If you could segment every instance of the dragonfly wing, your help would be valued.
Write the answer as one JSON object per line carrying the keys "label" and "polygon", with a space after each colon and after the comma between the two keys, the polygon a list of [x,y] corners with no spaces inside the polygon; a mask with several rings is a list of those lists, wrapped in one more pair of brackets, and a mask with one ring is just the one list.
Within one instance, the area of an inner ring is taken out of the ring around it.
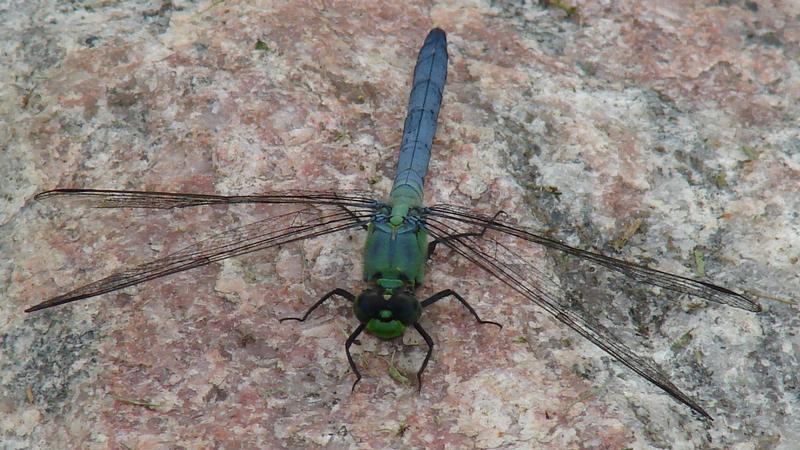
{"label": "dragonfly wing", "polygon": [[316,237],[362,226],[369,222],[371,215],[371,209],[358,210],[354,211],[337,205],[303,206],[291,212],[239,227],[229,229],[161,258],[133,267],[120,270],[106,277],[40,303],[26,310],[30,312],[100,295],[167,275],[195,268],[228,258],[253,252],[300,240]]}
{"label": "dragonfly wing", "polygon": [[471,235],[469,231],[447,221],[429,217],[426,221],[427,229],[432,236],[539,306],[563,323],[599,347],[604,351],[661,389],[680,402],[686,405],[704,417],[711,419],[710,415],[691,397],[674,385],[655,363],[636,354],[596,320],[582,316],[569,307],[571,300],[557,281],[508,247],[497,241],[486,237],[490,232],[483,237]]}
{"label": "dragonfly wing", "polygon": [[762,309],[755,301],[729,289],[703,281],[677,275],[619,259],[569,246],[557,240],[543,236],[523,227],[516,226],[508,222],[449,205],[437,205],[428,209],[430,215],[453,220],[494,230],[591,262],[622,274],[640,282],[656,286],[677,292],[690,295],[753,312],[758,312]]}
{"label": "dragonfly wing", "polygon": [[35,196],[36,201],[65,201],[95,208],[126,208],[167,209],[219,204],[254,204],[258,203],[275,204],[297,204],[338,205],[346,207],[369,207],[377,203],[369,191],[322,191],[298,190],[270,191],[254,195],[232,196],[172,192],[89,189],[57,189],[40,193]]}

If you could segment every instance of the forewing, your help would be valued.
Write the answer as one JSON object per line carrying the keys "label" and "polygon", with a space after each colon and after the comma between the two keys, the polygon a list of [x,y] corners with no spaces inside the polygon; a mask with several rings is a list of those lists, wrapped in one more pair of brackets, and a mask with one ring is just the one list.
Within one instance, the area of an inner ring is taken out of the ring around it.
{"label": "forewing", "polygon": [[206,265],[210,263],[232,257],[270,248],[287,243],[329,234],[362,226],[368,223],[371,214],[370,210],[350,210],[337,205],[324,205],[304,206],[291,212],[239,227],[226,230],[169,255],[137,266],[120,270],[106,277],[40,303],[26,310],[30,312],[100,295],[167,275]]}
{"label": "forewing", "polygon": [[489,237],[490,231],[482,236],[469,236],[470,233],[480,232],[481,228],[463,228],[463,222],[457,223],[429,216],[425,223],[431,236],[483,269],[540,307],[628,367],[704,417],[711,419],[709,414],[692,398],[675,386],[669,379],[652,361],[636,354],[597,321],[585,317],[569,308],[570,299],[557,281],[505,245]]}
{"label": "forewing", "polygon": [[726,288],[703,281],[681,276],[600,254],[572,247],[554,239],[543,236],[523,227],[517,226],[501,219],[494,218],[449,205],[437,205],[428,209],[431,216],[454,220],[501,232],[590,262],[620,273],[640,282],[656,286],[677,292],[698,297],[715,302],[758,313],[762,309],[757,303],[743,295]]}
{"label": "forewing", "polygon": [[299,190],[270,191],[254,195],[232,196],[186,193],[149,191],[109,190],[87,189],[57,189],[40,193],[35,196],[36,201],[59,202],[69,202],[84,206],[100,208],[128,208],[167,209],[219,204],[291,204],[334,205],[353,208],[370,207],[377,203],[367,191],[321,191]]}

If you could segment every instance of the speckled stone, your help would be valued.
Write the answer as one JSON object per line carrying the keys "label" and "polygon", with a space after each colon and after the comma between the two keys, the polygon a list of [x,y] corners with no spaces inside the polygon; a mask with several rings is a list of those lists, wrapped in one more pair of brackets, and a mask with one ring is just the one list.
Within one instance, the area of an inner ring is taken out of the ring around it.
{"label": "speckled stone", "polygon": [[[139,2],[6,1],[0,7],[0,381],[0,447],[10,449],[385,448],[677,448],[792,449],[800,439],[798,308],[775,299],[798,299],[800,244],[800,5],[795,1],[579,1],[576,14],[519,1],[370,2],[190,1]],[[584,307],[639,353],[648,355],[717,419],[707,423],[519,296],[447,251],[434,257],[422,295],[451,287],[462,292],[485,318],[504,323],[503,330],[478,326],[456,303],[438,302],[421,320],[437,343],[421,393],[389,376],[390,362],[411,379],[424,355],[424,344],[414,336],[388,343],[364,336],[353,350],[364,377],[355,393],[342,346],[357,322],[345,304],[331,304],[306,323],[278,323],[277,318],[298,313],[334,286],[359,290],[361,232],[337,235],[222,262],[60,308],[25,315],[23,308],[120,268],[177,249],[216,229],[248,223],[280,210],[266,207],[211,208],[166,212],[60,209],[33,201],[34,193],[57,187],[166,190],[230,194],[294,188],[371,189],[381,198],[390,188],[416,51],[433,25],[448,31],[450,66],[426,195],[429,203],[448,202],[491,213],[501,209],[520,222],[573,244],[693,277],[702,259],[707,280],[753,293],[765,309],[754,314],[644,288],[537,249],[515,247],[570,285]]]}

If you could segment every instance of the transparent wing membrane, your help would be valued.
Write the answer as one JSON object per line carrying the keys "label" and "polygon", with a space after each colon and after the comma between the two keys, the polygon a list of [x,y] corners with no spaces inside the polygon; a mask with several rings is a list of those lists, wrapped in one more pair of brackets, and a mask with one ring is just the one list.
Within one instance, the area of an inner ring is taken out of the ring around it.
{"label": "transparent wing membrane", "polygon": [[757,303],[743,295],[726,288],[703,281],[680,276],[604,255],[572,247],[554,239],[545,237],[525,228],[516,226],[507,222],[451,205],[437,205],[428,209],[429,216],[453,220],[501,232],[590,262],[625,275],[637,281],[715,302],[758,313],[762,309]]}
{"label": "transparent wing membrane", "polygon": [[55,201],[72,203],[84,206],[99,208],[134,208],[167,209],[219,204],[256,204],[260,203],[275,204],[311,204],[320,205],[325,204],[349,207],[370,207],[377,203],[367,191],[317,191],[297,190],[273,191],[252,195],[230,196],[184,193],[144,191],[78,189],[55,189],[35,195],[35,200],[51,202]]}
{"label": "transparent wing membrane", "polygon": [[[297,241],[321,236],[364,226],[369,222],[375,202],[353,197],[345,198],[332,193],[321,193],[316,197],[307,192],[301,197],[281,196],[274,194],[267,196],[230,197],[169,193],[135,192],[128,191],[61,190],[48,192],[43,198],[76,200],[87,205],[105,208],[172,208],[226,203],[303,203],[293,211],[239,227],[232,228],[190,245],[179,251],[146,263],[117,271],[106,277],[44,301],[26,310],[30,312],[100,295],[168,275],[209,264],[213,262]],[[248,202],[242,201],[243,198],[255,199]]]}
{"label": "transparent wing membrane", "polygon": [[497,235],[490,230],[482,236],[469,236],[469,232],[479,232],[488,222],[482,223],[479,227],[464,228],[467,222],[450,220],[437,217],[428,217],[425,221],[430,234],[457,253],[486,271],[499,280],[549,313],[556,319],[592,342],[604,351],[679,401],[710,420],[710,415],[692,398],[676,387],[662,371],[651,361],[636,354],[602,325],[595,320],[583,316],[569,308],[571,301],[566,292],[554,278],[521,257],[512,249],[490,236]]}

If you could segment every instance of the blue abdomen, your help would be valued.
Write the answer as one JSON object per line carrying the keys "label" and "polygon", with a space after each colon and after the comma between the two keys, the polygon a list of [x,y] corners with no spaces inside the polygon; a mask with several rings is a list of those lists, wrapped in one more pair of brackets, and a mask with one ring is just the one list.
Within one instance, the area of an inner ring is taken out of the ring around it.
{"label": "blue abdomen", "polygon": [[423,184],[431,154],[431,149],[437,125],[437,120],[446,79],[448,58],[445,31],[435,27],[427,36],[417,58],[404,128],[396,175],[392,191],[392,197],[401,192],[404,197],[412,196],[414,203],[421,204]]}

